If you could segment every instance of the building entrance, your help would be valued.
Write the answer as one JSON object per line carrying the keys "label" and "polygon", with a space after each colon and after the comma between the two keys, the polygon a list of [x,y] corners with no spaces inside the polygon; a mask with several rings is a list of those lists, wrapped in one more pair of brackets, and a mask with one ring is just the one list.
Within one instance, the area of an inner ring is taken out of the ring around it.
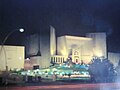
{"label": "building entrance", "polygon": [[72,61],[76,63],[80,63],[81,61],[81,54],[79,49],[73,49],[72,52]]}
{"label": "building entrance", "polygon": [[39,65],[34,65],[33,68],[33,70],[39,69]]}

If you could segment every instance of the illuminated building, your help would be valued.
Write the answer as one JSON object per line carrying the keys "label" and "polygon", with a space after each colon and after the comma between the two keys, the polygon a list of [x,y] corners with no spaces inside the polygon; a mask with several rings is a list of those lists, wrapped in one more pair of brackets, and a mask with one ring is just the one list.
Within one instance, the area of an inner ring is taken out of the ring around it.
{"label": "illuminated building", "polygon": [[[8,69],[8,70],[17,68],[20,69],[22,68],[29,69],[44,68],[49,67],[51,62],[54,63],[63,63],[69,59],[70,59],[75,63],[88,63],[95,57],[103,58],[107,58],[116,66],[117,66],[120,59],[120,53],[107,52],[106,38],[106,34],[104,33],[88,33],[83,37],[77,36],[67,35],[56,37],[55,30],[55,28],[51,26],[50,25],[47,32],[42,32],[28,36],[24,41],[25,41],[25,51],[23,46],[7,46],[5,45],[1,50],[0,55],[0,62],[3,62],[1,63],[0,64],[0,70],[5,70],[6,66]],[[26,59],[23,58],[25,58],[26,55]],[[23,61],[25,60],[25,62]],[[1,45],[0,47],[1,48]]]}
{"label": "illuminated building", "polygon": [[[93,57],[98,57],[107,58],[106,34],[104,33],[87,33],[85,37],[75,36],[66,35],[62,36],[56,38],[55,32],[55,28],[51,26],[48,28],[50,29],[49,32],[44,33],[40,34],[35,34],[31,35],[27,38],[26,53],[29,56],[32,67],[37,66],[35,67],[43,68],[48,67],[50,66],[50,62],[55,63],[63,63],[68,60],[67,59],[71,58],[72,60],[72,62],[79,63],[83,63],[81,62],[88,63],[89,63]],[[41,56],[39,55],[37,55],[38,50],[40,50]]]}
{"label": "illuminated building", "polygon": [[5,45],[3,46],[4,47],[0,46],[1,51],[0,54],[0,63],[1,61],[0,66],[0,70],[3,71],[1,70],[6,70],[6,66],[8,70],[19,69],[24,68],[24,57],[25,59],[24,54],[24,46],[9,46]]}
{"label": "illuminated building", "polygon": [[64,36],[58,37],[57,43],[57,47],[58,55],[60,55],[64,56],[68,58],[69,57],[71,57],[73,62],[77,63],[81,63],[82,60],[85,63],[89,63],[93,57],[94,56],[98,57],[102,57],[107,58],[106,43],[106,34],[104,33],[89,33],[85,36],[87,37],[70,36],[66,35]]}
{"label": "illuminated building", "polygon": [[[27,37],[25,41],[26,45],[25,44],[26,50],[26,58],[30,58],[29,59],[31,63],[31,68],[44,68],[50,66],[50,29],[49,31],[44,33],[45,32],[41,32],[37,34],[33,34]],[[25,66],[26,68],[26,63]]]}

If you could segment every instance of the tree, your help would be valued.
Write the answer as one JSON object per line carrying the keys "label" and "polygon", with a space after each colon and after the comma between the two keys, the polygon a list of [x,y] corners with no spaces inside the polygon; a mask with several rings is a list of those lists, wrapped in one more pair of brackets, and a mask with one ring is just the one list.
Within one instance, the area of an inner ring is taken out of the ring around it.
{"label": "tree", "polygon": [[105,82],[112,81],[114,74],[114,67],[112,63],[109,63],[111,62],[107,59],[102,59],[102,60],[98,58],[96,59],[92,60],[94,61],[89,65],[89,72],[91,76],[91,80],[95,82]]}

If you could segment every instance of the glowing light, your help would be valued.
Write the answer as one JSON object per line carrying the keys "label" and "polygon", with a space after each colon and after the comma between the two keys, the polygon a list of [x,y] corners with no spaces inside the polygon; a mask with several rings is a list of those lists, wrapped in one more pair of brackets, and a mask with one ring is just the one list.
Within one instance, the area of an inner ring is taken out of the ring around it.
{"label": "glowing light", "polygon": [[57,69],[55,68],[51,69],[54,71],[57,71]]}
{"label": "glowing light", "polygon": [[30,73],[30,70],[27,71]]}
{"label": "glowing light", "polygon": [[27,58],[25,59],[29,61],[31,59]]}
{"label": "glowing light", "polygon": [[24,29],[22,28],[19,29],[20,32],[24,32]]}

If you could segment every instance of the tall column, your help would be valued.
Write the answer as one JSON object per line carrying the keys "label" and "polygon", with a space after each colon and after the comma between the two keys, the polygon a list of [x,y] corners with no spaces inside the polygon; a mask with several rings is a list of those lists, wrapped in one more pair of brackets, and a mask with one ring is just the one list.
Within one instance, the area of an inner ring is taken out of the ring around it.
{"label": "tall column", "polygon": [[51,26],[50,27],[50,52],[51,56],[54,55],[56,55],[56,41],[55,28]]}

